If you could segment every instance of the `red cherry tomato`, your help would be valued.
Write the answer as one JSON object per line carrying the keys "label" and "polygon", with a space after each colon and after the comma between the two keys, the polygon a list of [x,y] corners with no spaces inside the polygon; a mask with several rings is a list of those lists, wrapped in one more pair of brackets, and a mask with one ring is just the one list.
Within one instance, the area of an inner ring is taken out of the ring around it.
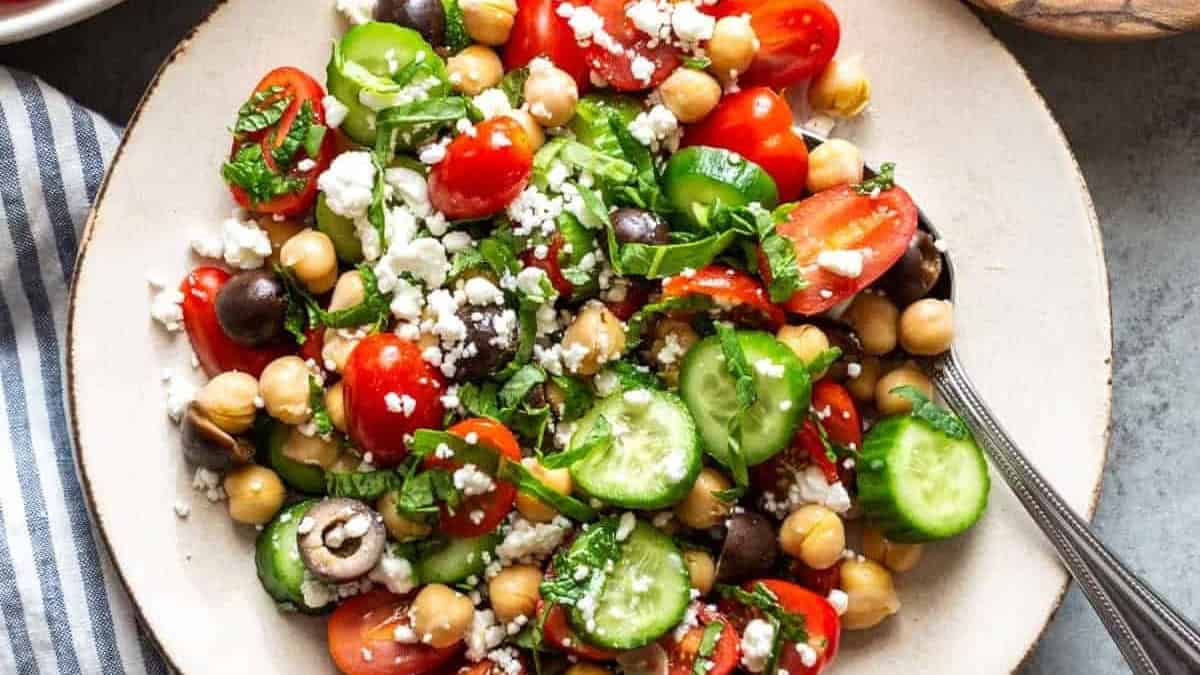
{"label": "red cherry tomato", "polygon": [[266,366],[272,361],[292,352],[286,345],[251,348],[237,344],[224,333],[217,318],[215,303],[218,291],[232,276],[224,270],[214,267],[200,267],[193,270],[182,282],[180,290],[184,297],[181,305],[184,325],[193,350],[206,374],[211,377],[223,372],[237,370],[258,377]]}
{"label": "red cherry tomato", "polygon": [[535,58],[541,56],[545,57],[574,78],[581,94],[590,86],[589,67],[585,57],[583,48],[579,46],[566,19],[556,13],[563,0],[518,0],[515,21],[508,40],[504,46],[504,70],[509,71],[523,67]]}
{"label": "red cherry tomato", "polygon": [[817,570],[807,566],[803,562],[793,559],[789,567],[789,571],[800,585],[826,598],[832,590],[841,586],[841,562],[825,570]]}
{"label": "red cherry tomato", "polygon": [[[343,375],[345,412],[349,435],[359,448],[372,454],[372,461],[376,466],[389,467],[399,463],[408,453],[404,437],[421,428],[440,428],[444,410],[441,400],[445,388],[442,374],[422,359],[420,346],[391,333],[380,333],[366,337],[352,351],[345,366]],[[387,401],[406,396],[414,400],[414,404],[410,414],[389,409]]]}
{"label": "red cherry tomato", "polygon": [[[776,579],[765,579],[748,582],[742,587],[749,591],[760,583],[775,595],[781,607],[787,611],[805,617],[805,627],[809,637],[808,645],[816,652],[817,659],[812,666],[805,666],[794,642],[785,641],[780,651],[779,669],[791,675],[817,675],[836,658],[840,637],[840,621],[836,611],[825,598],[796,584]],[[719,608],[739,626],[739,634],[746,623],[758,614],[758,610],[748,608],[730,599],[720,601]]]}
{"label": "red cherry tomato", "polygon": [[[618,653],[592,646],[582,641],[569,625],[566,612],[561,605],[555,605],[549,612],[544,624],[543,635],[545,640],[568,655],[593,661],[611,661],[617,657]],[[544,604],[539,600],[537,608],[537,615],[541,616]]]}
{"label": "red cherry tomato", "polygon": [[[852,296],[867,287],[886,272],[904,253],[917,228],[919,212],[909,194],[900,187],[894,187],[874,197],[859,194],[852,187],[844,186],[826,190],[802,201],[789,212],[786,221],[777,225],[777,232],[793,242],[800,271],[808,283],[807,287],[795,293],[785,304],[790,311],[805,315],[819,314]],[[858,251],[863,257],[862,273],[856,277],[841,276],[818,266],[815,262],[822,251]]]}
{"label": "red cherry tomato", "polygon": [[302,359],[308,360],[312,360],[319,365],[323,365],[324,328],[309,328],[305,333],[305,342],[300,346],[298,354]]}
{"label": "red cherry tomato", "polygon": [[719,17],[749,13],[752,27],[760,43],[750,68],[739,76],[739,82],[745,85],[760,85],[778,89],[783,89],[816,76],[831,62],[840,41],[840,27],[836,15],[823,0],[723,0],[702,10]]}
{"label": "red cherry tomato", "polygon": [[514,199],[527,185],[532,169],[532,149],[527,135],[519,123],[509,117],[497,117],[475,125],[473,132],[460,134],[447,146],[445,158],[434,167],[429,177],[429,194],[433,205],[451,219],[469,219],[490,216],[500,211]]}
{"label": "red cherry tomato", "polygon": [[[587,60],[593,70],[609,83],[612,88],[623,91],[638,91],[655,87],[668,77],[682,62],[680,54],[676,48],[665,42],[656,40],[638,29],[625,14],[625,0],[590,0],[586,5],[602,18],[604,30],[621,49],[620,53],[613,53],[609,47],[594,40],[586,49]],[[647,80],[635,76],[632,64],[640,58],[650,62],[654,67]],[[656,46],[650,46],[651,41],[658,42]]]}
{"label": "red cherry tomato", "polygon": [[[508,482],[496,479],[493,491],[466,498],[452,514],[443,504],[439,523],[441,531],[456,537],[477,537],[492,531],[501,523],[513,507],[516,495],[516,488]],[[521,457],[519,442],[509,429],[499,422],[489,418],[471,418],[458,423],[448,429],[449,433],[465,438],[472,434],[476,435],[478,444],[494,451],[501,462],[508,460],[520,461]],[[460,458],[442,459],[430,456],[425,461],[426,467],[437,467],[452,471],[461,467],[464,463]]]}
{"label": "red cherry tomato", "polygon": [[634,278],[628,278],[623,298],[619,300],[612,299],[603,301],[605,305],[620,321],[627,321],[638,311],[649,302],[650,288],[645,284]]}
{"label": "red cherry tomato", "polygon": [[565,242],[561,234],[555,234],[548,243],[547,254],[544,258],[538,258],[532,250],[526,250],[519,256],[526,267],[535,267],[543,270],[556,291],[564,298],[569,297],[573,294],[575,287],[563,274],[560,259],[561,252]]}
{"label": "red cherry tomato", "polygon": [[759,281],[746,273],[720,265],[713,264],[701,269],[689,276],[679,275],[671,278],[663,284],[663,292],[665,296],[707,295],[722,303],[739,305],[756,310],[762,314],[773,329],[782,326],[786,319],[784,312],[780,307],[771,302],[768,295]]}
{"label": "red cherry tomato", "polygon": [[757,490],[763,493],[771,493],[778,501],[786,498],[791,488],[800,479],[807,466],[814,464],[820,468],[826,479],[831,483],[839,479],[837,464],[827,456],[817,428],[811,420],[807,420],[796,433],[791,444],[783,451],[773,456],[765,462],[750,468],[752,483]]}
{"label": "red cherry tomato", "polygon": [[[463,666],[455,670],[449,672],[459,675],[501,675],[499,674],[509,675],[507,670],[502,671],[498,669],[498,665],[492,661],[486,659],[478,663],[468,666]],[[523,675],[527,672],[523,661],[517,671],[517,675]]]}
{"label": "red cherry tomato", "polygon": [[[279,168],[271,152],[281,146],[305,103],[311,106],[315,124],[324,125],[325,115],[322,100],[326,93],[315,80],[299,69],[284,66],[268,73],[254,90],[255,94],[278,88],[278,93],[269,96],[259,106],[266,109],[283,98],[291,101],[278,121],[270,127],[235,138],[231,154],[231,159],[247,146],[258,144],[267,167],[271,172],[280,173]],[[243,188],[231,184],[230,189],[236,201],[243,207],[255,213],[288,216],[303,214],[311,208],[317,196],[317,178],[329,165],[335,153],[336,142],[333,134],[327,129],[315,156],[310,156],[302,144],[293,156],[285,173],[287,177],[298,182],[299,188],[264,202],[255,202]],[[302,171],[299,167],[303,159],[312,160],[312,164]]]}
{"label": "red cherry tomato", "polygon": [[431,672],[454,657],[461,646],[438,649],[422,644],[409,644],[397,642],[394,637],[395,627],[409,622],[408,613],[412,598],[405,596],[398,596],[384,590],[378,589],[349,598],[338,606],[329,618],[327,629],[329,651],[336,667],[346,675],[415,675]]}
{"label": "red cherry tomato", "polygon": [[740,659],[740,636],[729,619],[717,612],[709,610],[707,606],[702,606],[698,614],[698,625],[685,633],[680,639],[676,640],[673,634],[668,634],[663,640],[663,645],[668,653],[668,675],[691,675],[705,630],[708,625],[720,621],[723,627],[711,654],[705,658],[713,663],[706,671],[707,675],[728,675],[734,671]]}
{"label": "red cherry tomato", "polygon": [[767,87],[754,87],[725,97],[707,118],[687,128],[682,142],[684,146],[699,145],[722,148],[736,152],[765,170],[775,181],[781,202],[794,201],[802,195],[808,174],[808,151],[804,140],[794,132],[792,112],[785,99]]}
{"label": "red cherry tomato", "polygon": [[852,450],[862,449],[862,425],[859,413],[852,397],[847,389],[841,385],[828,379],[823,379],[813,384],[811,406],[821,417],[821,424],[832,442]]}

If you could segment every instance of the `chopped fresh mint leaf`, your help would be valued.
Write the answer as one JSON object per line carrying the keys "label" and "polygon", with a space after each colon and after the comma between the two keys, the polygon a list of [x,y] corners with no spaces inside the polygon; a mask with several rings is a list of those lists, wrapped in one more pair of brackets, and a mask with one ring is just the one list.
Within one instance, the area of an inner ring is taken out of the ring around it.
{"label": "chopped fresh mint leaf", "polygon": [[277,124],[294,99],[290,96],[283,95],[285,90],[283,86],[273,85],[264,90],[256,92],[240,107],[233,131],[236,135],[256,133]]}
{"label": "chopped fresh mint leaf", "polygon": [[890,393],[901,397],[911,402],[913,407],[910,414],[914,417],[923,421],[947,436],[957,440],[965,440],[971,436],[970,432],[963,421],[954,413],[934,403],[921,391],[910,385],[906,385],[890,390]]}
{"label": "chopped fresh mint leaf", "polygon": [[543,457],[540,463],[548,469],[555,469],[566,468],[579,461],[596,451],[603,451],[610,447],[613,441],[611,429],[607,420],[602,415],[583,438],[577,444],[573,439],[571,444],[565,451]]}
{"label": "chopped fresh mint leaf", "polygon": [[877,192],[881,192],[889,190],[895,187],[895,176],[896,164],[891,162],[883,164],[877,174],[873,177],[852,187],[859,195],[872,195]]}

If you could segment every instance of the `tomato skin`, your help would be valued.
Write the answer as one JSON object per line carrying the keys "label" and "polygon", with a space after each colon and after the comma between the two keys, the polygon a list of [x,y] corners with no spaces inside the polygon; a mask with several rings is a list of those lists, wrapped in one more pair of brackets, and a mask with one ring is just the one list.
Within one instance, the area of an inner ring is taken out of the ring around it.
{"label": "tomato skin", "polygon": [[474,134],[467,133],[459,134],[447,147],[445,158],[434,166],[429,178],[429,194],[433,205],[450,219],[470,219],[490,216],[504,209],[527,185],[531,174],[533,153],[527,134],[518,122],[509,117],[497,117],[475,125]]}
{"label": "tomato skin", "polygon": [[[443,504],[438,528],[443,532],[458,537],[476,537],[495,530],[513,508],[517,492],[514,485],[495,478],[495,488],[491,492],[466,498],[455,513],[450,513]],[[521,461],[521,452],[519,442],[509,429],[499,422],[489,418],[472,418],[461,421],[448,429],[449,433],[465,438],[470,434],[477,435],[479,444],[495,451],[502,462],[508,460]],[[461,467],[463,463],[454,459],[441,459],[431,456],[424,460],[425,467],[435,467],[452,471]],[[482,511],[485,516],[477,523],[471,521],[470,513],[476,510]]]}
{"label": "tomato skin", "polygon": [[[785,304],[790,311],[805,315],[815,315],[827,310],[869,286],[886,272],[904,253],[918,226],[918,209],[910,196],[903,188],[894,187],[874,197],[859,194],[849,185],[829,189],[801,201],[788,213],[787,220],[777,225],[777,232],[792,241],[801,273],[809,286],[796,292]],[[832,250],[859,250],[864,255],[863,272],[856,278],[842,277],[815,265],[819,252]]]}
{"label": "tomato skin", "polygon": [[[548,642],[567,654],[579,658],[595,661],[611,661],[616,659],[619,653],[592,646],[582,641],[570,627],[565,609],[560,605],[554,605],[548,613],[543,629],[543,636]],[[536,614],[540,617],[544,607],[544,603],[539,599]]]}
{"label": "tomato skin", "polygon": [[[585,50],[588,64],[613,88],[620,91],[638,91],[656,87],[683,63],[677,48],[663,42],[651,48],[651,37],[640,31],[626,15],[624,0],[591,0],[585,4],[604,20],[604,31],[623,47],[622,54],[614,54],[605,47],[593,41]],[[632,64],[636,56],[641,56],[654,64],[655,68],[648,81],[638,79],[633,75]]]}
{"label": "tomato skin", "polygon": [[741,654],[739,633],[735,630],[731,621],[720,613],[709,610],[707,605],[702,605],[697,617],[699,625],[691,629],[678,641],[669,633],[663,640],[663,645],[668,653],[668,675],[692,675],[695,661],[706,626],[714,622],[721,621],[724,625],[711,655],[707,658],[714,664],[706,671],[708,675],[729,675],[737,668]]}
{"label": "tomato skin", "polygon": [[525,266],[542,269],[560,297],[569,298],[574,292],[575,286],[563,276],[560,257],[565,241],[561,234],[556,233],[551,239],[548,245],[547,255],[543,258],[538,258],[531,249],[521,253],[520,257]]}
{"label": "tomato skin", "polygon": [[736,152],[765,170],[775,180],[781,203],[797,200],[803,193],[808,173],[808,149],[803,139],[792,130],[793,116],[789,105],[780,95],[766,87],[752,87],[723,98],[714,111],[702,121],[687,128],[681,144],[685,147],[698,145],[722,148]]}
{"label": "tomato skin", "polygon": [[743,272],[721,265],[714,264],[698,270],[691,276],[679,275],[671,278],[663,284],[664,296],[673,297],[691,295],[706,295],[718,300],[748,306],[762,313],[772,328],[777,329],[785,323],[786,317],[782,309],[770,301],[768,294],[761,283],[753,277]]}
{"label": "tomato skin", "polygon": [[[817,653],[817,661],[811,666],[805,666],[793,642],[784,642],[780,652],[779,669],[791,675],[816,675],[832,663],[836,656],[840,639],[840,620],[835,609],[825,598],[796,584],[778,579],[759,579],[742,584],[745,590],[752,590],[757,584],[762,584],[776,596],[781,607],[789,612],[804,615],[810,644]],[[755,610],[751,610],[730,599],[724,599],[719,604],[720,609],[736,623],[740,623],[739,629],[752,618]]]}
{"label": "tomato skin", "polygon": [[[410,596],[398,596],[380,588],[350,598],[341,603],[330,616],[327,627],[328,645],[331,658],[338,669],[346,675],[416,675],[432,671],[453,658],[461,650],[461,645],[438,649],[422,644],[407,644],[396,642],[392,634],[396,626],[408,622],[407,614],[411,601]],[[369,661],[363,657],[364,648],[372,655]]]}
{"label": "tomato skin", "polygon": [[504,46],[503,60],[506,72],[526,66],[536,57],[544,56],[575,80],[581,95],[590,87],[589,68],[583,48],[579,46],[566,19],[557,15],[556,10],[563,0],[518,0],[515,21],[508,40]]}
{"label": "tomato skin", "polygon": [[[349,435],[359,448],[372,454],[372,463],[383,468],[397,465],[409,453],[403,437],[421,428],[440,428],[444,410],[441,400],[445,387],[441,373],[422,359],[420,346],[391,333],[378,333],[366,337],[355,347],[347,361],[343,374],[345,412]],[[388,393],[414,398],[416,404],[411,415],[389,411],[385,399]]]}
{"label": "tomato skin", "polygon": [[182,282],[180,290],[184,297],[181,306],[184,326],[193,350],[205,373],[211,377],[223,372],[235,370],[247,373],[257,377],[270,362],[291,352],[287,345],[273,345],[251,348],[239,345],[225,334],[217,318],[215,301],[220,289],[232,276],[223,269],[206,266],[194,269]]}
{"label": "tomato skin", "polygon": [[777,89],[783,89],[818,75],[832,60],[840,42],[840,23],[832,10],[823,0],[723,0],[715,5],[700,7],[703,11],[719,17],[749,13],[751,23],[760,44],[750,68],[739,76],[739,82],[752,86],[762,85]]}
{"label": "tomato skin", "polygon": [[[825,378],[813,384],[811,407],[824,415],[821,424],[832,442],[853,450],[862,449],[862,425],[859,413],[852,397],[846,387]],[[824,413],[828,409],[828,416]]]}
{"label": "tomato skin", "polygon": [[800,585],[826,598],[832,590],[839,587],[841,582],[841,562],[825,570],[817,570],[809,567],[799,560],[793,560],[789,566],[789,571]]}
{"label": "tomato skin", "polygon": [[650,296],[650,288],[645,284],[635,279],[630,278],[626,287],[624,299],[618,300],[608,300],[604,301],[605,306],[621,321],[627,321],[638,311],[648,303]]}

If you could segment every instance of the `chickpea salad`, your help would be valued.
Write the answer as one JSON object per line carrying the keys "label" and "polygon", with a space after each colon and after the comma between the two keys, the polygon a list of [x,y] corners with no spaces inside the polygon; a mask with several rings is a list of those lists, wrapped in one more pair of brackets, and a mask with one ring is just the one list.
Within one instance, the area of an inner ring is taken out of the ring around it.
{"label": "chickpea salad", "polygon": [[986,461],[961,419],[934,402],[927,366],[953,343],[952,305],[942,297],[943,245],[918,228],[918,209],[889,164],[867,172],[859,149],[847,140],[814,141],[792,126],[797,112],[823,122],[856,116],[868,106],[871,88],[859,60],[835,58],[842,29],[823,0],[336,0],[349,28],[333,45],[323,81],[292,66],[269,71],[231,117],[232,149],[218,172],[238,208],[216,231],[193,234],[190,248],[207,263],[190,270],[178,288],[157,281],[150,313],[169,331],[185,332],[207,383],[197,389],[167,371],[167,402],[198,492],[226,505],[233,522],[259,528],[253,564],[265,592],[282,610],[327,617],[329,657],[345,675],[443,674],[811,675],[827,669],[838,653],[841,631],[874,628],[901,609],[894,577],[917,566],[923,546],[962,534],[982,517],[990,488]]}

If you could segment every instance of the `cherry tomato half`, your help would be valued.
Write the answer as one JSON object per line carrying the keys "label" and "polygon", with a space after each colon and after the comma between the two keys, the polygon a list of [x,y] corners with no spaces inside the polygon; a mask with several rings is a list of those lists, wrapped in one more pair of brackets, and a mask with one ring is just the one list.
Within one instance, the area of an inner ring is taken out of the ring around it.
{"label": "cherry tomato half", "polygon": [[[545,640],[570,656],[595,661],[611,661],[617,657],[618,653],[592,646],[582,641],[570,626],[566,612],[561,605],[555,605],[548,613],[543,629],[543,635]],[[544,607],[543,601],[539,600],[536,614],[540,617]]]}
{"label": "cherry tomato half", "polygon": [[347,599],[336,608],[330,617],[327,627],[329,652],[336,667],[346,675],[415,675],[431,672],[454,657],[460,645],[439,649],[422,644],[409,644],[397,642],[394,637],[395,627],[409,622],[408,613],[412,598],[405,596],[397,596],[380,588]]}
{"label": "cherry tomato half", "polygon": [[[805,315],[819,314],[861,291],[885,273],[906,251],[918,225],[918,209],[908,193],[900,187],[894,187],[874,197],[860,194],[848,185],[827,190],[801,201],[789,213],[786,221],[777,225],[777,232],[793,242],[799,268],[809,285],[793,295],[785,304],[790,311]],[[863,256],[862,273],[855,277],[841,276],[817,265],[818,254],[826,251],[857,251]]]}
{"label": "cherry tomato half", "polygon": [[509,71],[523,67],[539,56],[546,57],[560,69],[573,76],[581,94],[590,86],[589,68],[583,48],[579,46],[566,19],[556,13],[563,0],[518,0],[515,21],[508,40],[504,46],[504,70]]}
{"label": "cherry tomato half", "polygon": [[859,413],[852,397],[846,388],[826,378],[813,383],[811,406],[821,417],[821,424],[832,442],[852,450],[860,450],[862,443],[862,425]]}
{"label": "cherry tomato half", "polygon": [[[626,2],[622,0],[591,0],[585,4],[603,19],[605,32],[611,37],[615,45],[601,44],[594,40],[586,49],[587,60],[593,70],[615,89],[623,91],[638,91],[656,87],[683,63],[680,54],[676,48],[666,42],[655,40],[637,28],[625,12]],[[640,78],[635,75],[634,63],[647,63],[654,68],[646,77]],[[621,52],[615,53],[614,47],[619,47]],[[652,47],[651,42],[659,43]]]}
{"label": "cherry tomato half", "polygon": [[575,287],[563,274],[560,258],[564,244],[564,239],[561,234],[556,233],[548,243],[546,257],[538,258],[532,249],[524,251],[520,256],[523,264],[527,267],[535,267],[543,270],[551,283],[561,297],[568,298],[573,294]]}
{"label": "cherry tomato half", "polygon": [[180,290],[184,297],[182,302],[183,322],[193,350],[205,373],[211,377],[223,372],[237,370],[258,377],[266,366],[272,361],[292,352],[287,345],[269,346],[252,348],[239,345],[226,335],[219,323],[216,311],[216,297],[221,287],[230,279],[231,275],[223,269],[205,266],[194,269],[182,282]]}
{"label": "cherry tomato half", "polygon": [[788,447],[764,462],[750,468],[752,482],[755,488],[763,493],[770,493],[778,499],[784,499],[788,494],[793,484],[800,480],[806,468],[814,464],[820,468],[827,481],[832,483],[838,480],[837,464],[827,456],[817,428],[811,420],[805,420]]}
{"label": "cherry tomato half", "polygon": [[702,121],[687,128],[682,143],[685,147],[699,145],[722,148],[736,152],[759,166],[775,180],[781,202],[793,201],[802,195],[808,174],[808,151],[804,140],[794,132],[792,111],[784,98],[767,87],[753,87],[724,97],[713,112]]}
{"label": "cherry tomato half", "polygon": [[721,622],[723,627],[711,654],[705,658],[713,664],[706,671],[707,675],[729,675],[737,667],[740,657],[740,637],[729,619],[703,605],[698,613],[698,625],[687,631],[680,639],[676,640],[673,634],[668,634],[664,639],[664,647],[668,653],[668,675],[691,675],[706,627],[715,622]]}
{"label": "cherry tomato half", "polygon": [[445,388],[442,374],[422,359],[420,346],[391,333],[378,333],[364,338],[352,351],[346,363],[343,376],[345,413],[349,435],[359,448],[372,454],[372,463],[382,467],[394,466],[404,459],[408,452],[404,438],[420,428],[440,428],[444,410],[441,400]]}
{"label": "cherry tomato half", "polygon": [[509,117],[498,117],[477,124],[471,132],[460,134],[447,146],[445,159],[435,165],[429,177],[429,194],[433,205],[451,219],[470,219],[490,216],[504,209],[527,185],[532,169],[533,152],[527,134],[517,121]]}
{"label": "cherry tomato half", "polygon": [[[441,531],[456,537],[477,537],[495,530],[513,508],[517,489],[509,482],[494,479],[495,487],[491,492],[466,498],[452,514],[443,504],[439,523]],[[471,418],[458,423],[448,429],[450,433],[465,439],[473,434],[477,439],[476,443],[494,451],[498,457],[498,463],[507,460],[519,461],[521,457],[519,442],[509,429],[499,422],[489,418]],[[441,459],[431,456],[425,459],[425,467],[438,467],[452,471],[464,465],[462,458]]]}
{"label": "cherry tomato half", "polygon": [[749,13],[752,27],[759,41],[759,47],[750,68],[738,77],[742,85],[759,85],[782,89],[812,78],[821,72],[832,60],[840,40],[840,28],[837,16],[823,0],[723,0],[712,6],[702,7],[704,11],[719,17]]}
{"label": "cherry tomato half", "polygon": [[663,292],[665,296],[672,297],[691,295],[708,295],[720,303],[738,305],[759,311],[774,330],[782,326],[786,319],[784,312],[780,307],[771,302],[760,281],[745,273],[725,266],[713,264],[699,270],[690,276],[680,275],[673,277],[664,283]]}
{"label": "cherry tomato half", "polygon": [[[840,637],[840,620],[834,608],[825,598],[796,584],[776,579],[763,579],[744,583],[743,588],[749,591],[759,584],[764,585],[776,598],[783,610],[805,616],[805,627],[809,637],[808,645],[816,652],[816,659],[812,666],[804,665],[800,654],[795,648],[795,642],[784,642],[780,650],[779,669],[791,675],[817,675],[836,658]],[[759,611],[743,606],[730,598],[720,601],[719,608],[741,629]]]}

